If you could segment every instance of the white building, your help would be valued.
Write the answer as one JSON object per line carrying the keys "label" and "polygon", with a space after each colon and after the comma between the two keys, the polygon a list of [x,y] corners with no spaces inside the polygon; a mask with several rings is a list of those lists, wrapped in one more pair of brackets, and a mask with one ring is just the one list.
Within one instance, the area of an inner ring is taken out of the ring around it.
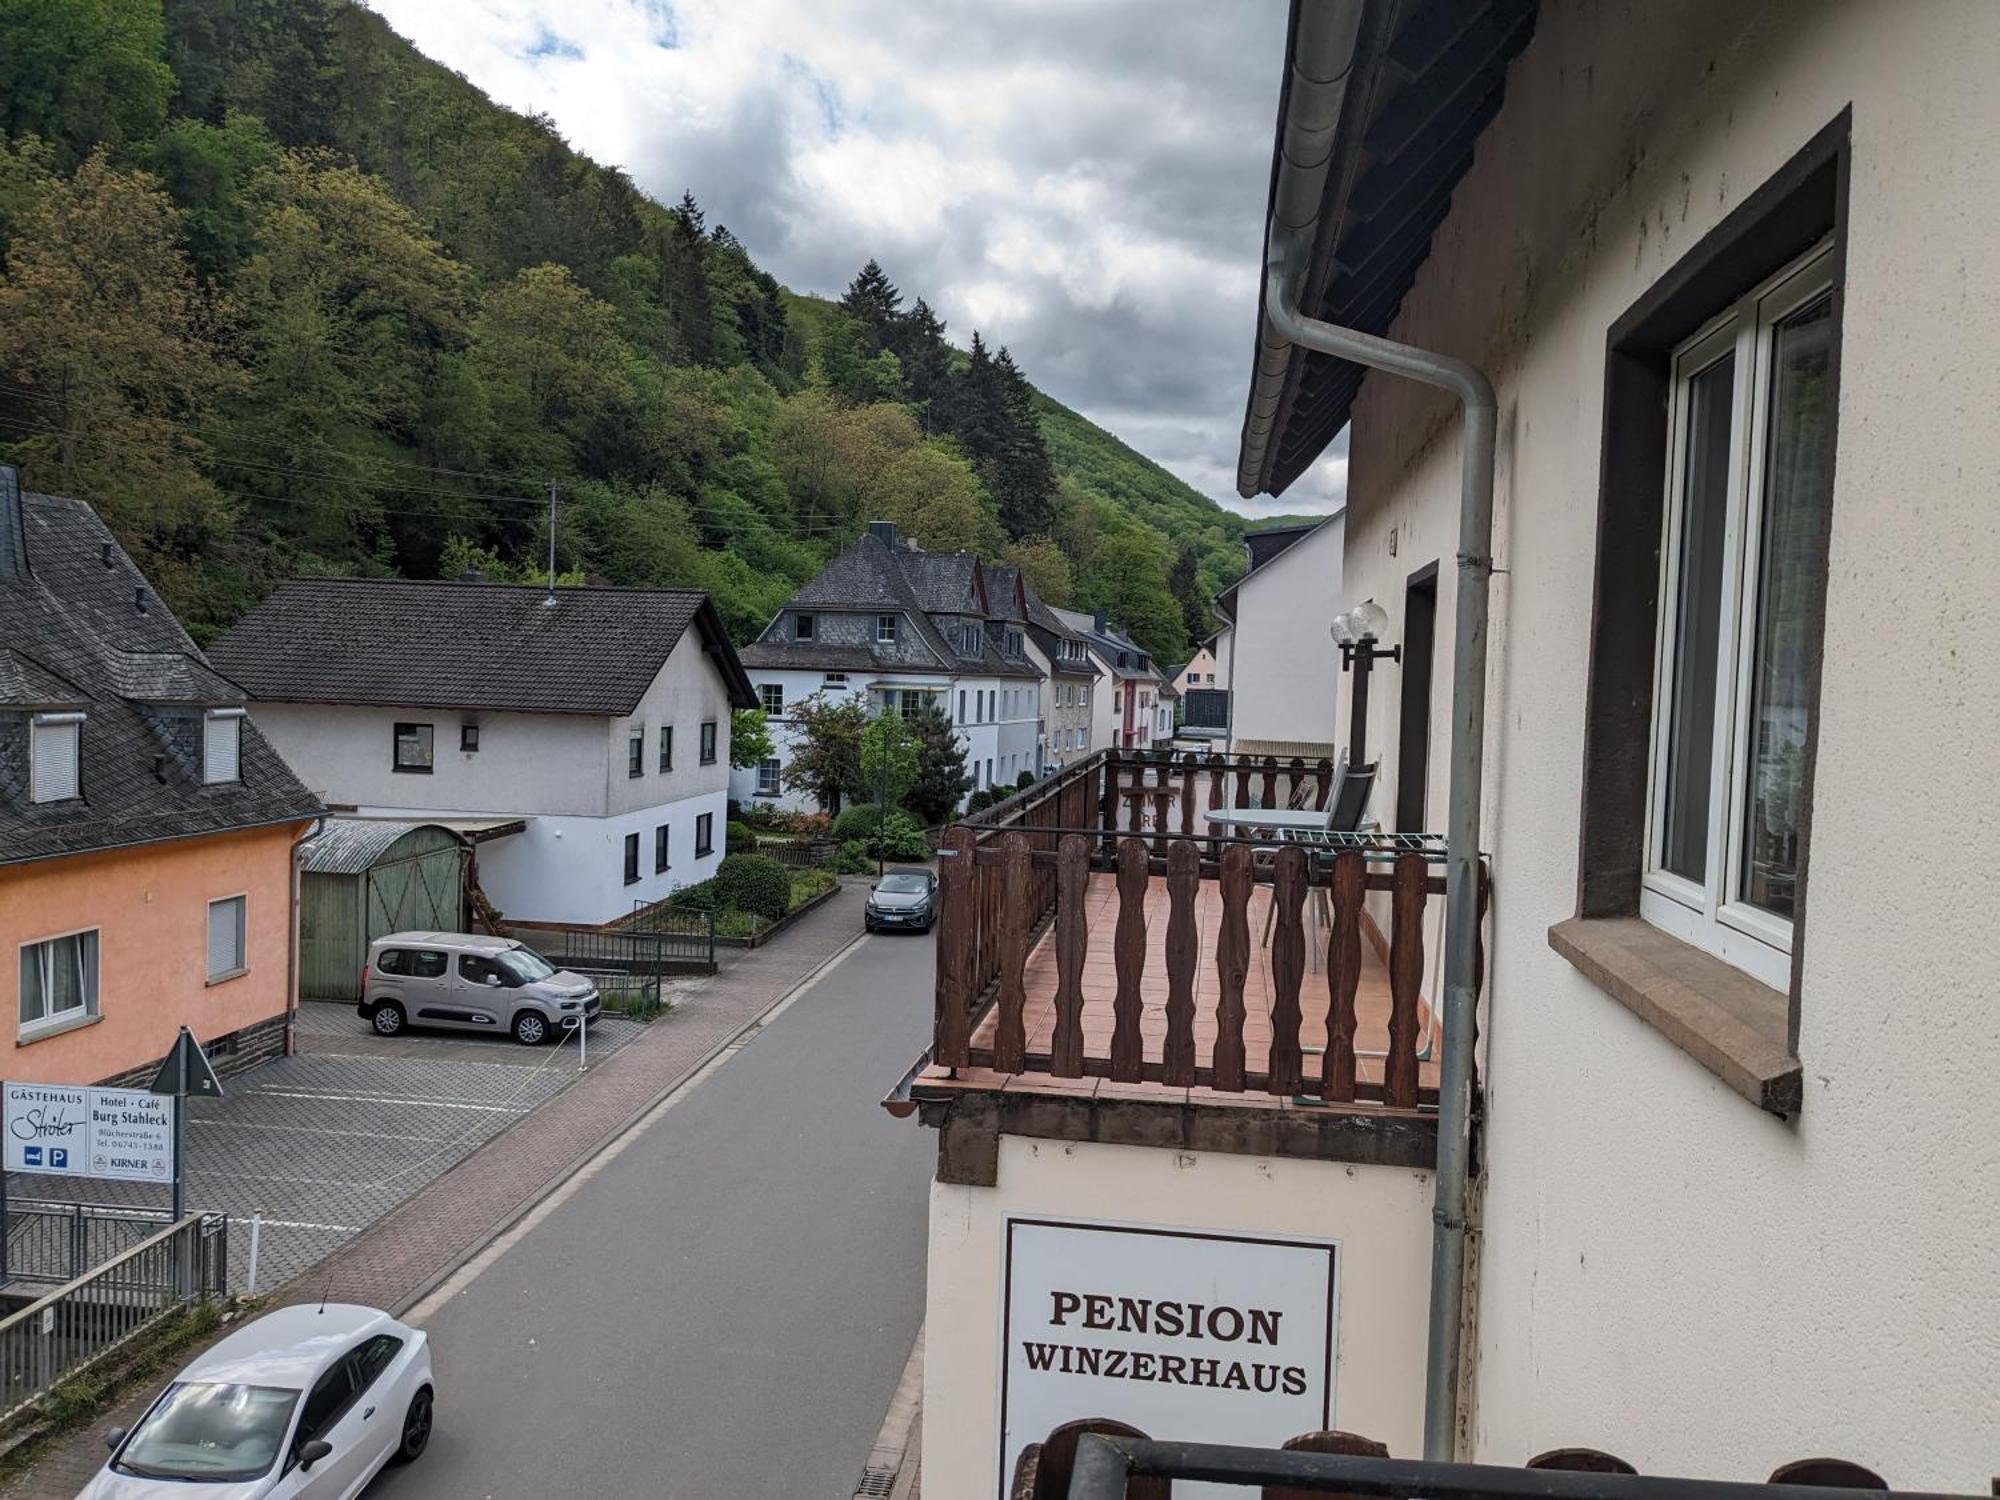
{"label": "white building", "polygon": [[1040,674],[1042,772],[1053,771],[1091,754],[1091,724],[1093,692],[1101,677],[1083,638],[1062,619],[1060,614],[1028,590],[1025,594],[1028,611],[1027,649]]}
{"label": "white building", "polygon": [[1210,642],[1203,642],[1172,677],[1172,686],[1175,693],[1184,696],[1188,689],[1219,689],[1227,687],[1220,675],[1220,668]]}
{"label": "white building", "polygon": [[487,898],[504,916],[525,921],[601,923],[713,874],[724,850],[731,710],[757,702],[711,602],[697,590],[557,589],[460,582],[302,578],[283,584],[213,647],[212,659],[251,693],[267,738],[328,805],[357,815],[488,826],[520,821],[520,831],[479,844],[476,875]]}
{"label": "white building", "polygon": [[1338,513],[1319,523],[1253,531],[1245,537],[1249,571],[1216,596],[1215,608],[1229,624],[1227,646],[1214,668],[1230,698],[1230,736],[1226,749],[1241,754],[1336,758],[1346,738],[1336,723],[1338,657],[1332,654],[1329,627],[1342,608],[1344,517]]}
{"label": "white building", "polygon": [[899,540],[894,525],[877,521],[794,596],[741,656],[770,723],[776,756],[732,778],[732,796],[795,810],[816,809],[813,795],[786,782],[794,731],[787,716],[800,701],[815,694],[864,696],[872,712],[917,713],[925,704],[941,709],[960,736],[974,789],[1011,784],[1040,766],[1041,674],[1028,654],[1023,587],[1016,571],[983,565],[974,553],[927,553]]}
{"label": "white building", "polygon": [[1149,654],[1101,611],[1090,613],[1059,608],[1053,612],[1083,640],[1100,678],[1089,698],[1089,749],[1164,750],[1173,733],[1172,707],[1162,696],[1168,680]]}

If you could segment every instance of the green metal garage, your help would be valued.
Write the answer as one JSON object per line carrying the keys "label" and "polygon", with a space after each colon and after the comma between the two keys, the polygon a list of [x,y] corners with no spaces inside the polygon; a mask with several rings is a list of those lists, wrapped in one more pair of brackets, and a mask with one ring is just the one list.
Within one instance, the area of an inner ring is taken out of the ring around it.
{"label": "green metal garage", "polygon": [[360,974],[371,941],[387,933],[412,930],[464,931],[469,841],[458,833],[439,824],[351,818],[329,818],[321,831],[302,846],[300,905],[300,994],[305,999],[357,1002],[360,997]]}

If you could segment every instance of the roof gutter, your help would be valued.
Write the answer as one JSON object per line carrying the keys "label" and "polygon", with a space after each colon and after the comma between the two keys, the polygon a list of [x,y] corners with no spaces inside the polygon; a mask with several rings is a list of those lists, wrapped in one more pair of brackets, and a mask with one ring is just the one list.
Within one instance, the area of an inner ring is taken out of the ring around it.
{"label": "roof gutter", "polygon": [[1479,922],[1479,865],[1493,484],[1497,404],[1491,384],[1480,371],[1464,361],[1306,317],[1298,300],[1318,224],[1366,0],[1300,0],[1268,233],[1264,314],[1251,414],[1246,426],[1239,483],[1260,481],[1294,347],[1316,351],[1448,391],[1461,406],[1461,491],[1451,719],[1442,1057],[1426,1378],[1424,1458],[1448,1462],[1456,1457],[1461,1369]]}

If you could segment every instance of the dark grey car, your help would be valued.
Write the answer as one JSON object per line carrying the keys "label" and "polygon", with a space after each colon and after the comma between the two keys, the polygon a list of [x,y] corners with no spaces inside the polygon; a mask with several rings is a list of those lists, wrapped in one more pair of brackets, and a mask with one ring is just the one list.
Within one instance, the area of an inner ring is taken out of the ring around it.
{"label": "dark grey car", "polygon": [[937,906],[937,878],[927,870],[890,872],[881,878],[869,895],[864,914],[866,931],[904,930],[928,932],[935,923]]}

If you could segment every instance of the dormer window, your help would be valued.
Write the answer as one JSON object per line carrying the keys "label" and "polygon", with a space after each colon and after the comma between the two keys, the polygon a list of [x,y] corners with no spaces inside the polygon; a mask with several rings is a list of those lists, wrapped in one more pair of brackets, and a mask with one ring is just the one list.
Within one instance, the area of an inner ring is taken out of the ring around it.
{"label": "dormer window", "polygon": [[79,712],[35,714],[30,724],[30,800],[34,803],[50,803],[74,799],[80,796],[80,730],[85,716]]}
{"label": "dormer window", "polygon": [[1006,648],[1009,655],[1018,656],[1022,654],[1023,646],[1022,634],[1018,631],[1009,630],[1006,636]]}
{"label": "dormer window", "polygon": [[898,637],[898,616],[891,614],[877,616],[876,625],[876,642],[881,643],[895,643]]}
{"label": "dormer window", "polygon": [[793,616],[793,640],[800,642],[809,642],[815,639],[816,622],[814,615],[801,613]]}
{"label": "dormer window", "polygon": [[241,781],[241,730],[246,712],[240,708],[221,708],[208,710],[204,717],[202,777],[205,784],[235,783]]}

